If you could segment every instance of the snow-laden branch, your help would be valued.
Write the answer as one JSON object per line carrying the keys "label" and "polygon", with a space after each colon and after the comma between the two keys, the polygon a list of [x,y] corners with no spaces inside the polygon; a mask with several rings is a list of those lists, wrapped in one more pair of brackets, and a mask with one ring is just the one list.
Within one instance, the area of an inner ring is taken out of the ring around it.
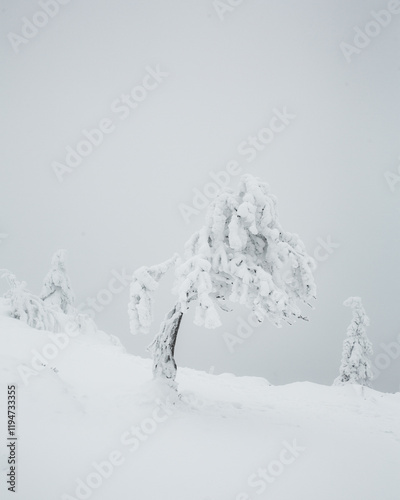
{"label": "snow-laden branch", "polygon": [[149,267],[142,266],[134,272],[130,288],[130,299],[128,307],[128,312],[130,320],[130,329],[133,334],[141,333],[146,334],[148,333],[153,320],[153,314],[154,292],[158,288],[160,280],[163,276],[171,267],[177,263],[180,255],[176,254],[173,257],[160,264]]}

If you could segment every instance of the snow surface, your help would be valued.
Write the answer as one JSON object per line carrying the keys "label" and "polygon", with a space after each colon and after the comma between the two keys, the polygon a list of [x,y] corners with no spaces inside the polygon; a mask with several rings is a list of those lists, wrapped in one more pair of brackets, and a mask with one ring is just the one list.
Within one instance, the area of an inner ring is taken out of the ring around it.
{"label": "snow surface", "polygon": [[[234,376],[230,374],[214,375],[185,368],[178,369],[179,399],[171,390],[152,381],[151,360],[130,355],[114,337],[95,330],[77,335],[39,372],[24,384],[18,374],[18,365],[30,365],[35,348],[39,353],[50,341],[48,332],[32,329],[22,322],[2,315],[0,319],[0,439],[1,499],[48,500],[79,498],[75,493],[78,477],[85,481],[95,470],[92,464],[108,460],[112,451],[119,451],[122,463],[87,497],[96,500],[245,500],[262,499],[285,500],[397,500],[400,492],[400,394],[386,394],[352,385],[330,387],[304,382],[275,387],[262,378]],[[6,451],[5,445],[6,385],[18,383],[18,494],[5,493]],[[280,473],[269,482],[254,482],[259,469],[275,465],[283,450],[292,445],[299,449],[292,463],[281,466]],[[134,425],[146,430],[135,449],[125,443]],[[153,427],[157,407],[165,419]]]}

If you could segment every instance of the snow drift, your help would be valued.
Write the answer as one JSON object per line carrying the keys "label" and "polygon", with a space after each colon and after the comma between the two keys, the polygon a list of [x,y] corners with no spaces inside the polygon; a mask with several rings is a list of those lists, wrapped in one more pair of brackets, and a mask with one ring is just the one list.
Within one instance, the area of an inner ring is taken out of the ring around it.
{"label": "snow drift", "polygon": [[[25,500],[87,499],[108,500],[251,500],[257,499],[286,500],[394,500],[400,488],[400,394],[385,394],[354,385],[328,387],[306,382],[274,387],[262,378],[214,375],[183,368],[178,371],[180,397],[172,389],[152,381],[151,360],[130,355],[115,338],[93,328],[71,336],[66,333],[54,334],[33,329],[21,322],[3,315],[0,319],[1,447],[0,458],[2,498]],[[17,494],[7,492],[6,480],[7,462],[5,409],[7,388],[11,383],[17,385]]]}

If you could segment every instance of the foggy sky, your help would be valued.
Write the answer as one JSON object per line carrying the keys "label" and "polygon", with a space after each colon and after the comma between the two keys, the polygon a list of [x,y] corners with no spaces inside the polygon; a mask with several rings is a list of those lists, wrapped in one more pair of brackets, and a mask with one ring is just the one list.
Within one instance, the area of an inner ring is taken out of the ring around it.
{"label": "foggy sky", "polygon": [[[322,257],[315,272],[319,296],[313,310],[302,307],[309,320],[279,329],[266,322],[230,353],[223,339],[224,332],[236,333],[239,316],[245,321],[250,312],[241,308],[223,317],[223,327],[211,331],[193,325],[190,313],[182,322],[176,356],[178,365],[209,371],[262,376],[275,385],[303,380],[330,384],[338,374],[342,345],[352,312],[341,304],[350,295],[361,296],[372,324],[367,332],[374,346],[374,361],[400,333],[399,238],[400,182],[391,190],[384,173],[396,173],[400,162],[399,128],[400,124],[400,13],[395,15],[347,59],[340,44],[354,45],[357,25],[361,31],[391,2],[358,0],[303,1],[247,0],[219,15],[212,0],[129,1],[72,0],[47,19],[36,14],[43,9],[38,2],[1,0],[1,64],[3,71],[1,133],[3,141],[0,191],[0,268],[9,268],[37,294],[56,248],[68,249],[68,268],[78,303],[85,306],[106,288],[115,274],[160,262],[181,251],[187,238],[203,224],[205,209],[184,221],[181,204],[192,205],[194,190],[207,191],[211,172],[227,171],[227,165],[236,162],[238,172],[258,175],[278,198],[279,219],[286,230],[299,234],[312,255]],[[151,336],[130,335],[127,310],[129,292],[127,285],[96,313],[96,322],[104,331],[117,335],[132,354],[148,356],[145,349],[174,300],[170,292],[173,276],[168,276],[157,293],[156,316]],[[101,123],[105,131],[99,145],[59,181],[53,167],[55,161],[65,165],[66,147],[73,148]],[[248,143],[281,112],[292,117],[270,142],[251,154]],[[373,387],[387,391],[400,390],[400,357],[381,372]],[[25,18],[45,24],[24,43],[10,42],[10,33],[21,36]],[[335,243],[331,253],[321,250],[321,240]],[[133,88],[137,101],[122,103]],[[240,174],[230,176],[229,186],[236,187]]]}

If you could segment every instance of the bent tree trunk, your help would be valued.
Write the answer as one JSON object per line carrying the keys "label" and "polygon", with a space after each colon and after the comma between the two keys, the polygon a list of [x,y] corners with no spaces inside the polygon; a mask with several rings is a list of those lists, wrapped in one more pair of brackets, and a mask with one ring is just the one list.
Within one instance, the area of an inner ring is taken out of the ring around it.
{"label": "bent tree trunk", "polygon": [[153,354],[153,372],[154,378],[160,378],[167,379],[167,381],[174,381],[176,376],[177,368],[174,357],[175,346],[180,325],[183,314],[179,304],[176,304],[166,316],[161,325],[160,330],[152,343],[149,347]]}

